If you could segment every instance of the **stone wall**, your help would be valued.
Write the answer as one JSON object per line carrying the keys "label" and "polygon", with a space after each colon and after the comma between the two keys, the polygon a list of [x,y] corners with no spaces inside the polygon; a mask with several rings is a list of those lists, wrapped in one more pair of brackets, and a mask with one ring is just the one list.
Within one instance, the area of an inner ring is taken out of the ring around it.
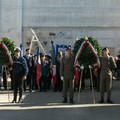
{"label": "stone wall", "polygon": [[[106,46],[111,48],[111,50],[112,54],[116,56],[119,52],[120,47],[120,13],[119,15],[120,7],[120,0],[0,0],[0,36],[7,36],[14,40],[17,45],[19,45],[22,41],[23,39],[25,46],[27,41],[32,39],[32,35],[30,31],[29,27],[32,27],[36,32],[39,38],[42,42],[42,43],[47,41],[47,47],[46,51],[50,51],[50,43],[49,32],[55,32],[57,36],[56,35],[54,44],[69,44],[73,45],[77,37],[87,36],[91,36],[96,37],[101,45],[101,46],[106,47]],[[23,31],[22,33],[22,29],[23,27]]]}
{"label": "stone wall", "polygon": [[22,0],[0,0],[0,37],[2,36],[6,36],[10,38],[16,42],[14,43],[18,46],[20,44],[22,37]]}

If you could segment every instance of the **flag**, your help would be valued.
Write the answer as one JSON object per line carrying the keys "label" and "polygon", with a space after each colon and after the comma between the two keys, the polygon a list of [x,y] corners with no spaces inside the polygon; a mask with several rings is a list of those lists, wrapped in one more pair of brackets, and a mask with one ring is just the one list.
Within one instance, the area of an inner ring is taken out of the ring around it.
{"label": "flag", "polygon": [[52,81],[53,87],[55,87],[56,81],[56,59],[55,48],[53,44],[53,41],[51,41],[52,47]]}
{"label": "flag", "polygon": [[56,59],[55,48],[53,44],[53,41],[51,41],[52,47],[52,55],[51,53],[52,59],[52,64],[55,65],[56,63]]}
{"label": "flag", "polygon": [[55,87],[56,81],[56,65],[52,65],[52,83],[53,87]]}
{"label": "flag", "polygon": [[76,84],[78,84],[78,83],[80,72],[78,68],[76,68],[75,79]]}
{"label": "flag", "polygon": [[36,81],[39,86],[39,81],[41,73],[41,62],[40,55],[39,46],[37,49],[37,62],[36,75]]}
{"label": "flag", "polygon": [[20,47],[21,51],[20,52],[21,56],[23,56],[23,43],[20,43]]}

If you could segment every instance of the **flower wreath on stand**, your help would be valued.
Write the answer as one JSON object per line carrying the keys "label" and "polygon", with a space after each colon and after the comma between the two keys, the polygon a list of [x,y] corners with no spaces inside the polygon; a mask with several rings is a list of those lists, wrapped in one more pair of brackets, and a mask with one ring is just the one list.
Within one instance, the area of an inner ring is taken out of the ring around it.
{"label": "flower wreath on stand", "polygon": [[82,37],[84,38],[80,38],[75,42],[74,47],[73,53],[75,56],[75,63],[74,65],[78,64],[76,63],[79,62],[79,64],[85,66],[83,67],[88,68],[89,65],[92,65],[96,63],[100,64],[99,63],[99,56],[101,55],[101,51],[102,49],[97,40],[98,39],[96,39],[92,37]]}
{"label": "flower wreath on stand", "polygon": [[84,68],[84,77],[88,79],[90,77],[89,75],[89,71],[87,70],[91,68],[90,67],[95,65],[94,69],[95,67],[99,67],[100,65],[99,56],[100,58],[102,48],[101,47],[98,42],[97,39],[96,39],[92,37],[82,37],[84,38],[80,38],[75,42],[74,47],[73,53],[75,57],[74,67],[76,68],[76,82],[77,84],[79,79],[80,73],[80,69],[83,70]]}

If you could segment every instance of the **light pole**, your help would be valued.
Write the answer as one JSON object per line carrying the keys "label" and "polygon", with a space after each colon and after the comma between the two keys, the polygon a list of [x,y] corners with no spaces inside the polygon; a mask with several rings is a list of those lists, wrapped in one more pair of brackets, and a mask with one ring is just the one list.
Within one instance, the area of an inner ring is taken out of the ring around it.
{"label": "light pole", "polygon": [[51,32],[50,31],[49,35],[51,39],[52,51],[51,52],[52,60],[52,64],[54,64],[55,66],[56,60],[56,55],[55,48],[53,42],[54,44],[53,40],[55,37],[55,33]]}

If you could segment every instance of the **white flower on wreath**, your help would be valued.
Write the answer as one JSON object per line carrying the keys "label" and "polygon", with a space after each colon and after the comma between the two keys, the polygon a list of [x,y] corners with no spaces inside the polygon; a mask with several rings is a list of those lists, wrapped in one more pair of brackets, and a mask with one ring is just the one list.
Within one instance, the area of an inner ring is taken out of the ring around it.
{"label": "white flower on wreath", "polygon": [[88,40],[88,37],[86,36],[83,38],[86,40]]}

